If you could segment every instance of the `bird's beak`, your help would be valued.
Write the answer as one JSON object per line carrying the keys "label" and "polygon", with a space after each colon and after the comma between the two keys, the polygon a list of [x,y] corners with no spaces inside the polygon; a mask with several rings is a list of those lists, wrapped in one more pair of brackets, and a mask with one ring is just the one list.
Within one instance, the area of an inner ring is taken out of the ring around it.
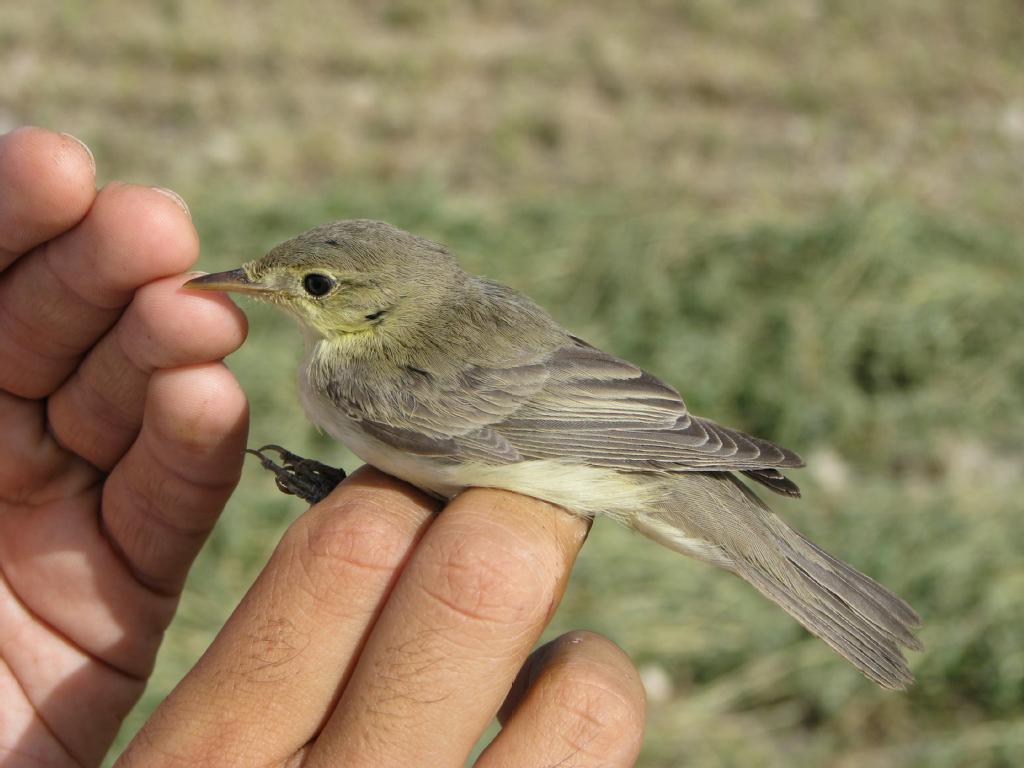
{"label": "bird's beak", "polygon": [[252,294],[266,293],[274,290],[268,286],[250,280],[242,268],[204,275],[194,278],[184,284],[185,288],[204,290]]}

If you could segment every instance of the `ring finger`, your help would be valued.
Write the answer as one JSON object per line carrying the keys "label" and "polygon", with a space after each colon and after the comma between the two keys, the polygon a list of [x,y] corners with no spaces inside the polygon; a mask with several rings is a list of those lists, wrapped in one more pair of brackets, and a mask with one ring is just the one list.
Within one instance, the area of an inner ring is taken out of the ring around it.
{"label": "ring finger", "polygon": [[609,640],[590,632],[572,632],[556,639],[534,652],[520,673],[499,715],[504,728],[475,763],[475,768],[498,768],[504,766],[559,766],[615,768],[633,766],[640,751],[644,723],[645,695],[638,673],[625,653]]}

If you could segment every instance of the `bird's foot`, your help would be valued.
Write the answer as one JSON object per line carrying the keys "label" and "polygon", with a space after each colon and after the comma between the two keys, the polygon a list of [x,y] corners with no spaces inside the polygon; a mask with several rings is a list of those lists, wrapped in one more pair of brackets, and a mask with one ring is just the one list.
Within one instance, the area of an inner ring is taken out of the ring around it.
{"label": "bird's foot", "polygon": [[[301,457],[277,445],[269,444],[257,450],[247,448],[246,452],[257,457],[264,468],[274,473],[277,486],[283,493],[297,496],[311,504],[316,504],[328,495],[346,476],[344,469],[331,467],[317,461]],[[267,456],[268,452],[277,453],[279,464]]]}

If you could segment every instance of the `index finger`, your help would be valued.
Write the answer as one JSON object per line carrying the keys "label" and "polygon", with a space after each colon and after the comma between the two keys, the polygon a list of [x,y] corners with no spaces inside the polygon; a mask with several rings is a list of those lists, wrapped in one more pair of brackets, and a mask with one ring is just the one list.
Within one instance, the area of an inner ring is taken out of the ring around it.
{"label": "index finger", "polygon": [[292,524],[259,577],[198,664],[161,705],[116,765],[121,766],[148,766],[173,757],[182,765],[211,764],[225,767],[284,764],[315,737],[345,683],[361,647],[408,556],[435,515],[438,504],[410,487],[367,466],[351,475],[323,501],[314,506]]}
{"label": "index finger", "polygon": [[77,224],[87,213],[95,197],[95,164],[91,154],[82,142],[67,134],[60,134],[40,128],[25,127],[0,135],[0,271],[31,249]]}

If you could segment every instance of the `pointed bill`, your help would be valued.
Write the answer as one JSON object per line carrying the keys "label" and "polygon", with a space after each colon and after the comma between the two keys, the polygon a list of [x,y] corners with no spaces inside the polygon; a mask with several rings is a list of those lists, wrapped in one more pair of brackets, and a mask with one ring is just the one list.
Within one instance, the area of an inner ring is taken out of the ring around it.
{"label": "pointed bill", "polygon": [[204,275],[192,279],[185,283],[184,287],[191,289],[253,294],[265,293],[274,289],[260,283],[251,281],[241,267],[232,270]]}

